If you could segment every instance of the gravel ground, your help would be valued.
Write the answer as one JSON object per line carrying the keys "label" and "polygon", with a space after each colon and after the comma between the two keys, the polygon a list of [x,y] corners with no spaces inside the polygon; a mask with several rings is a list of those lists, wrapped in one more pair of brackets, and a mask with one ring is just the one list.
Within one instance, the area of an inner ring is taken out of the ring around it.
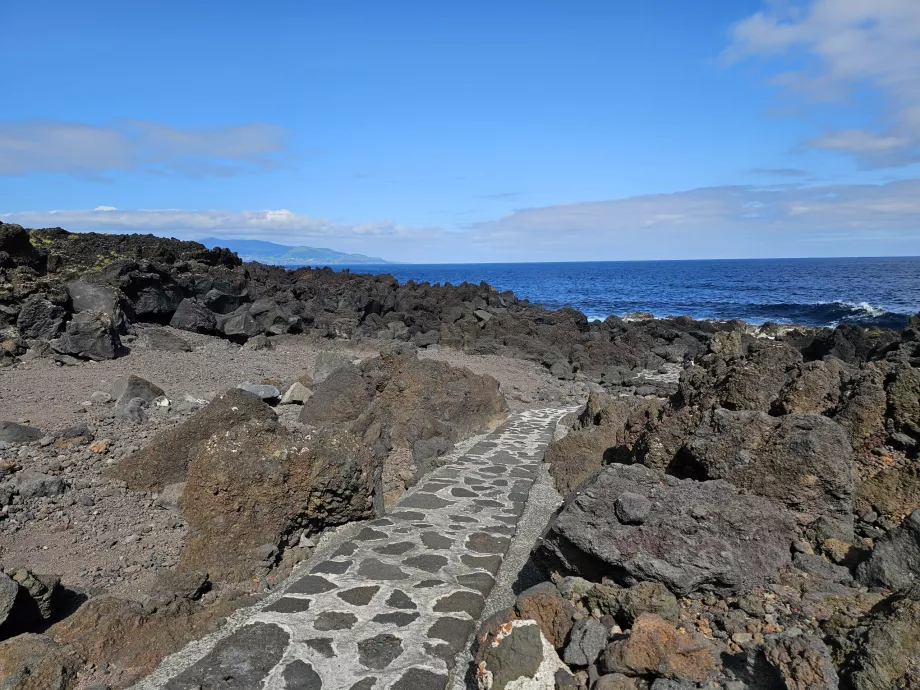
{"label": "gravel ground", "polygon": [[[0,371],[0,420],[19,421],[39,428],[50,435],[45,441],[16,447],[0,444],[0,471],[16,477],[36,475],[63,480],[67,488],[59,495],[23,499],[17,496],[0,514],[0,564],[5,570],[26,567],[40,573],[58,574],[68,587],[102,588],[126,596],[142,596],[153,571],[176,564],[187,526],[174,502],[153,494],[126,490],[123,483],[102,476],[107,467],[146,444],[154,433],[181,422],[200,408],[192,399],[206,399],[243,381],[272,382],[282,389],[312,368],[317,353],[325,349],[346,350],[358,356],[373,354],[378,343],[318,341],[308,336],[284,336],[272,339],[272,350],[254,350],[211,337],[173,331],[192,345],[192,352],[167,352],[145,348],[142,328],[129,356],[110,361],[62,367],[47,359],[37,359]],[[542,406],[547,402],[577,404],[587,395],[584,383],[559,381],[535,363],[494,356],[476,356],[437,346],[419,354],[497,378],[512,410]],[[132,373],[159,385],[173,404],[168,408],[152,408],[147,421],[137,426],[114,418],[112,403],[83,404],[94,392],[109,393],[115,380]],[[89,431],[82,438],[66,442],[60,440],[61,430],[84,423]],[[286,409],[281,418],[293,423],[297,409]]]}

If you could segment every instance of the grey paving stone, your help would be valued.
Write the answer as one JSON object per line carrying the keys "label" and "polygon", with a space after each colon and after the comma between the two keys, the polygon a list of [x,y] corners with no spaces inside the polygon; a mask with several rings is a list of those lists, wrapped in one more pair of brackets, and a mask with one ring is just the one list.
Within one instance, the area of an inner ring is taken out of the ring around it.
{"label": "grey paving stone", "polygon": [[337,596],[348,603],[358,606],[364,606],[370,603],[374,596],[380,589],[379,585],[363,586],[337,592]]}
{"label": "grey paving stone", "polygon": [[386,601],[387,605],[394,608],[409,610],[414,610],[418,608],[417,603],[412,599],[403,591],[399,589],[395,589]]}
{"label": "grey paving stone", "polygon": [[313,666],[301,660],[297,659],[287,665],[284,670],[283,675],[285,682],[285,690],[322,690],[324,686],[321,678],[314,669]]}
{"label": "grey paving stone", "polygon": [[350,629],[358,622],[358,618],[354,614],[349,612],[328,611],[318,614],[314,619],[313,624],[315,629],[319,631],[326,631]]}
{"label": "grey paving stone", "polygon": [[337,585],[324,578],[313,575],[307,575],[294,582],[288,589],[288,593],[307,594],[317,594],[329,591],[337,588]]}
{"label": "grey paving stone", "polygon": [[384,669],[403,653],[402,640],[397,636],[390,634],[381,634],[358,642],[359,662],[366,667],[378,670]]}
{"label": "grey paving stone", "polygon": [[283,597],[264,609],[267,611],[283,613],[301,613],[309,610],[311,603],[310,599],[295,597]]}
{"label": "grey paving stone", "polygon": [[405,580],[410,576],[397,566],[374,558],[368,558],[361,563],[358,570],[358,575],[371,580]]}

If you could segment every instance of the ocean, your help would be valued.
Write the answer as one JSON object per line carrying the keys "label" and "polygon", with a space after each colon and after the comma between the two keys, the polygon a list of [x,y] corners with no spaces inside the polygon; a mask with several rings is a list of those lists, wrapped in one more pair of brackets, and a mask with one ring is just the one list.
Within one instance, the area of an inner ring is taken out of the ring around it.
{"label": "ocean", "polygon": [[826,326],[848,323],[902,329],[911,315],[920,312],[920,257],[871,258],[781,259],[475,264],[398,264],[333,267],[364,273],[388,273],[401,282],[460,283],[485,281],[501,290],[511,290],[518,296],[553,309],[565,306],[576,307],[593,320],[639,311],[650,312],[656,316],[687,315],[699,319],[739,319],[756,324],[768,322]]}

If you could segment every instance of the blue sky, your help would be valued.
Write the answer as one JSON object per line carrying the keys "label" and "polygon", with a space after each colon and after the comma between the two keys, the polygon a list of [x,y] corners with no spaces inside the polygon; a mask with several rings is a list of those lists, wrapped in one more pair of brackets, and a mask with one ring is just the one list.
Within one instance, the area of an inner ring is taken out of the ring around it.
{"label": "blue sky", "polygon": [[920,4],[914,0],[650,0],[644,3],[577,0],[427,2],[416,0],[315,2],[35,2],[0,4],[2,113],[0,117],[0,219],[25,225],[114,232],[139,231],[186,238],[248,237],[367,253],[395,260],[433,262],[920,254]]}

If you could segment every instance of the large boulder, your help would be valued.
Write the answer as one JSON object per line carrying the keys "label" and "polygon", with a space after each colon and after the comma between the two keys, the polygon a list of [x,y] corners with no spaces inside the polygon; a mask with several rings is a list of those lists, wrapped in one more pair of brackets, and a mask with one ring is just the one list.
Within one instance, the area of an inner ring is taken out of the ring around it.
{"label": "large boulder", "polygon": [[177,329],[206,334],[213,334],[217,328],[217,322],[216,315],[205,305],[193,299],[185,298],[178,306],[171,318],[169,325]]}
{"label": "large boulder", "polygon": [[908,587],[920,581],[920,509],[917,509],[899,526],[878,540],[870,557],[858,566],[857,579],[865,585],[896,589]]}
{"label": "large boulder", "polygon": [[105,313],[111,318],[120,334],[127,333],[128,320],[122,308],[121,298],[112,287],[92,283],[82,280],[68,282],[66,286],[70,298],[73,311],[77,313],[81,312],[90,311]]}
{"label": "large boulder", "polygon": [[495,426],[507,417],[508,408],[495,379],[438,361],[417,359],[414,351],[407,355],[384,355],[378,363],[371,361],[365,369],[370,379],[375,381],[378,392],[368,417],[361,426],[368,437],[377,438],[375,426],[380,428],[380,436],[392,447],[411,447],[418,440],[443,436],[452,442]]}
{"label": "large boulder", "polygon": [[145,448],[123,459],[109,471],[112,477],[126,481],[129,488],[146,491],[159,491],[165,486],[185,481],[189,459],[197,450],[198,445],[215,435],[228,432],[237,425],[250,420],[273,421],[277,418],[274,411],[257,396],[239,389],[230,389],[183,423],[175,427],[159,432]]}
{"label": "large boulder", "polygon": [[888,429],[892,434],[899,433],[903,434],[920,443],[920,370],[909,366],[900,366],[889,376],[889,382],[886,387],[888,406]]}
{"label": "large boulder", "polygon": [[123,347],[114,322],[109,315],[99,312],[82,312],[75,315],[67,325],[65,333],[53,345],[55,350],[60,353],[97,361],[116,358],[123,353]]}
{"label": "large boulder", "polygon": [[791,414],[776,418],[759,412],[717,409],[707,415],[684,449],[679,471],[698,479],[722,479],[783,504],[793,511],[838,522],[845,532],[851,532],[854,477],[851,446],[843,428],[828,418],[813,414]]}
{"label": "large boulder", "polygon": [[[790,548],[796,534],[793,516],[783,507],[746,492],[725,481],[681,480],[640,465],[613,464],[600,470],[553,520],[534,552],[534,559],[546,569],[598,581],[605,577],[629,586],[645,579],[662,583],[677,595],[702,590],[715,590],[738,593],[768,581],[790,561]],[[636,503],[634,495],[648,500],[648,514],[640,518],[642,511],[632,511],[624,518],[618,517]]]}
{"label": "large boulder", "polygon": [[17,318],[17,326],[21,337],[25,339],[33,339],[50,340],[57,337],[64,327],[66,312],[64,308],[40,296],[33,296],[26,300],[22,305]]}
{"label": "large boulder", "polygon": [[180,558],[179,570],[200,570],[210,573],[212,578],[235,581],[251,580],[259,565],[271,565],[289,536],[304,529],[309,533],[318,533],[327,527],[376,516],[381,503],[379,463],[359,439],[344,431],[318,431],[305,438],[294,436],[274,421],[252,420],[235,426],[232,434],[219,433],[200,446],[189,458],[188,478],[181,502],[182,511],[189,524],[189,533]]}

